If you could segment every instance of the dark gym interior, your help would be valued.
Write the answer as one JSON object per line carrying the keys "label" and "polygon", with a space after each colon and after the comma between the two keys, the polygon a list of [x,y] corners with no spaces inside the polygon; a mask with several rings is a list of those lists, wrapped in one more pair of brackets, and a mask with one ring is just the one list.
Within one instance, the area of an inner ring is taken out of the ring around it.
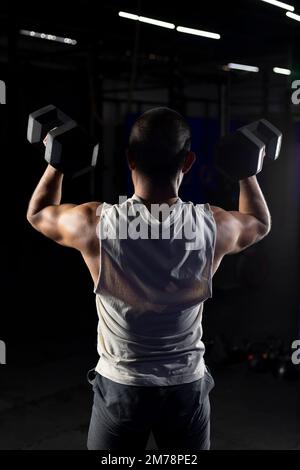
{"label": "dark gym interior", "polygon": [[[272,215],[272,231],[262,242],[237,255],[226,258],[213,280],[213,298],[205,302],[203,323],[206,360],[217,383],[211,395],[211,446],[217,450],[259,449],[300,450],[300,366],[292,362],[292,344],[300,338],[300,225],[300,92],[300,0],[287,0],[294,8],[294,17],[286,15],[288,10],[261,0],[157,2],[146,0],[52,1],[49,5],[32,1],[0,5],[0,79],[6,86],[6,97],[0,108],[2,177],[2,304],[0,320],[0,340],[5,346],[5,358],[0,365],[0,450],[85,450],[93,394],[85,375],[97,362],[96,338],[97,320],[92,280],[78,253],[55,244],[34,231],[26,219],[27,204],[46,166],[40,151],[26,140],[28,116],[32,111],[52,103],[77,120],[100,145],[100,157],[94,171],[63,183],[64,202],[81,203],[91,200],[117,203],[120,195],[132,196],[132,187],[125,155],[130,128],[137,116],[151,107],[166,106],[176,109],[186,117],[192,129],[192,147],[198,160],[182,186],[180,198],[197,203],[208,203],[228,209],[237,209],[239,186],[220,173],[214,165],[215,147],[221,137],[253,121],[263,118],[270,120],[284,135],[279,159],[266,165],[258,177]],[[172,23],[176,28],[166,28],[120,16],[119,11]],[[220,34],[219,39],[180,32],[178,26]],[[147,448],[155,450],[156,444],[151,437]],[[234,65],[251,66],[245,70]]]}

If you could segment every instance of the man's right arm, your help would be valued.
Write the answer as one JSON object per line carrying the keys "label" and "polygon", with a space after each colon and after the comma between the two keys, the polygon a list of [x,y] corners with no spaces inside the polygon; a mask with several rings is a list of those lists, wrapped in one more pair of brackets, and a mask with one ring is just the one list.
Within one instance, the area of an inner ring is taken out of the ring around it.
{"label": "man's right arm", "polygon": [[271,217],[264,197],[255,176],[240,181],[239,211],[226,211],[218,207],[211,206],[214,216],[217,228],[217,234],[214,261],[214,272],[217,270],[223,257],[227,254],[234,254],[239,252],[263,239],[269,232],[271,228]]}

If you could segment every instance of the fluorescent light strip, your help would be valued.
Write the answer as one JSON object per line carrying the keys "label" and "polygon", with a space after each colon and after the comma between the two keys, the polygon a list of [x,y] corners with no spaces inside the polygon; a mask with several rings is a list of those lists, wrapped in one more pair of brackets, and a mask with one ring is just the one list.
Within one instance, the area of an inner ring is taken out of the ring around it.
{"label": "fluorescent light strip", "polygon": [[278,67],[274,67],[273,69],[274,73],[278,74],[287,75],[291,75],[291,70],[289,69],[282,68]]}
{"label": "fluorescent light strip", "polygon": [[[174,24],[154,19],[125,12],[121,11],[118,14],[120,17],[129,19],[158,26],[163,27],[170,29],[175,29],[175,25]],[[218,34],[209,32],[196,29],[189,28],[178,26],[176,29],[179,32],[200,36],[209,38],[214,39],[219,39],[222,37]]]}
{"label": "fluorescent light strip", "polygon": [[221,38],[220,34],[214,33],[196,29],[189,28],[181,26],[179,26],[175,29],[179,32],[205,37],[213,39],[219,39]]}
{"label": "fluorescent light strip", "polygon": [[300,15],[294,14],[296,13],[287,12],[286,14],[288,17],[297,21],[300,21]]}
{"label": "fluorescent light strip", "polygon": [[142,16],[140,16],[121,11],[117,14],[121,17],[129,19],[134,20],[153,25],[163,27],[169,29],[175,29],[175,25],[174,24],[158,20]]}
{"label": "fluorescent light strip", "polygon": [[121,17],[133,20],[139,20],[139,16],[134,14],[129,13],[121,11],[117,14]]}
{"label": "fluorescent light strip", "polygon": [[175,29],[175,25],[171,23],[165,22],[158,20],[153,19],[141,16],[139,18],[140,23],[141,22],[146,23],[162,27],[170,29]]}
{"label": "fluorescent light strip", "polygon": [[259,72],[259,67],[247,65],[234,63],[229,63],[228,65],[227,63],[227,68],[231,70],[237,70],[251,72]]}
{"label": "fluorescent light strip", "polygon": [[61,37],[55,35],[33,31],[25,30],[21,30],[18,32],[22,35],[36,38],[41,39],[62,43],[70,45],[76,45],[77,43],[78,42],[74,39]]}
{"label": "fluorescent light strip", "polygon": [[292,12],[295,10],[295,7],[291,5],[284,3],[280,1],[274,0],[262,0],[262,1],[270,4]]}

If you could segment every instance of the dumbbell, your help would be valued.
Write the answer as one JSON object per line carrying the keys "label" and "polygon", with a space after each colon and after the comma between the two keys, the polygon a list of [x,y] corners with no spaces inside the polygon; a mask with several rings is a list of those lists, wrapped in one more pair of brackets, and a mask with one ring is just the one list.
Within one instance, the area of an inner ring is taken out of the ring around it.
{"label": "dumbbell", "polygon": [[66,175],[73,178],[90,170],[96,166],[99,153],[99,143],[94,142],[82,128],[71,118],[53,105],[48,105],[30,114],[28,122],[27,135],[28,141],[33,144],[42,143],[47,135],[47,140],[44,158],[49,164]]}
{"label": "dumbbell", "polygon": [[273,161],[277,159],[280,153],[282,141],[282,133],[266,119],[261,119],[252,123],[240,128],[233,134],[223,138],[218,145],[215,160],[216,167],[224,174],[234,181],[237,181],[255,175],[261,171],[262,169],[265,156],[269,159]]}

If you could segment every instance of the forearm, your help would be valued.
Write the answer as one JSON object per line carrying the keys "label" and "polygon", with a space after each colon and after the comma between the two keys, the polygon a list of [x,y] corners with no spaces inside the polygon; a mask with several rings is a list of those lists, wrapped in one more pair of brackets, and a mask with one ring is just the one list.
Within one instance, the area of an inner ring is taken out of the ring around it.
{"label": "forearm", "polygon": [[240,181],[239,211],[240,213],[252,215],[270,230],[271,224],[271,218],[267,204],[264,197],[257,180],[256,175],[251,177]]}
{"label": "forearm", "polygon": [[62,186],[63,174],[58,171],[51,166],[49,164],[38,184],[31,198],[28,208],[27,214],[27,218],[29,219],[38,213],[47,206],[60,204],[61,200]]}

